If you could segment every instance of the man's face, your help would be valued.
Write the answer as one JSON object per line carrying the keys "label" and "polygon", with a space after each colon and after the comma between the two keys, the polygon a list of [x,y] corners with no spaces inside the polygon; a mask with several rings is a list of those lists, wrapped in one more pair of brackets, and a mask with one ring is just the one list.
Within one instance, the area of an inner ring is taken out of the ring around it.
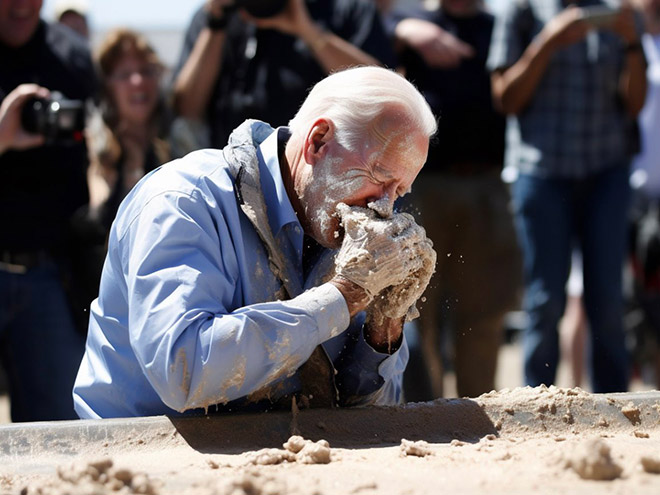
{"label": "man's face", "polygon": [[19,47],[26,43],[33,35],[38,25],[41,7],[42,7],[42,0],[0,0],[0,41],[5,44],[12,47]]}
{"label": "man's face", "polygon": [[336,211],[337,204],[341,202],[351,206],[367,207],[376,203],[375,208],[382,216],[392,215],[394,201],[410,191],[413,182],[426,160],[428,149],[428,137],[420,131],[412,131],[400,122],[382,123],[365,136],[363,148],[352,153],[333,140],[326,144],[330,148],[321,160],[309,168],[310,172],[297,191],[303,205],[308,232],[315,240],[325,247],[336,248],[341,245],[343,234]]}

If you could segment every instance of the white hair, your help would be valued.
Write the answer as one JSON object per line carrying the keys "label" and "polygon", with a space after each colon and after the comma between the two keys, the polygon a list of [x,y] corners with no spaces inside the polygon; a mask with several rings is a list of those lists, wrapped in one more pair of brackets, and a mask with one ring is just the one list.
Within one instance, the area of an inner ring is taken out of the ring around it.
{"label": "white hair", "polygon": [[430,138],[436,132],[437,122],[426,100],[412,84],[401,75],[391,70],[373,66],[351,68],[334,73],[317,83],[312,89],[295,116],[288,124],[293,134],[304,134],[319,117],[329,118],[335,124],[337,141],[349,151],[356,151],[365,140],[365,130],[372,130],[387,111],[393,109],[401,110],[406,120],[405,124],[415,130],[421,131]]}

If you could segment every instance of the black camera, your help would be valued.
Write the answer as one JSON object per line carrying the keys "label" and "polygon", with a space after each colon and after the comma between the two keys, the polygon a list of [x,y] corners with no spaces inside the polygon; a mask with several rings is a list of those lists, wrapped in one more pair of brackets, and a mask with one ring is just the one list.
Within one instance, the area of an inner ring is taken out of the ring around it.
{"label": "black camera", "polygon": [[81,141],[83,137],[83,132],[85,125],[86,107],[84,101],[67,99],[57,93],[53,93],[50,99],[36,98],[27,101],[22,108],[21,122],[23,129],[28,132],[45,136],[47,144]]}
{"label": "black camera", "polygon": [[236,7],[243,8],[251,15],[257,18],[267,18],[278,14],[283,11],[289,0],[236,0]]}

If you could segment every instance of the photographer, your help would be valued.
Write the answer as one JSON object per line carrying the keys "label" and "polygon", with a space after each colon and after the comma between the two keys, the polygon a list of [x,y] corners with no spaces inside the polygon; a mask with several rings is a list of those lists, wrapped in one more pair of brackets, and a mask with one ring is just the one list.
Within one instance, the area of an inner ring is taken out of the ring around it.
{"label": "photographer", "polygon": [[394,65],[394,57],[374,3],[360,0],[274,0],[258,2],[246,0],[208,0],[195,15],[186,33],[183,50],[174,80],[174,103],[176,112],[185,119],[206,122],[210,130],[211,146],[223,146],[231,131],[247,118],[259,119],[275,125],[285,124],[295,113],[311,86],[333,71],[353,65]]}
{"label": "photographer", "polygon": [[[69,221],[73,212],[88,201],[86,180],[87,154],[80,127],[66,129],[61,126],[78,120],[86,99],[92,96],[95,84],[91,58],[84,42],[66,27],[45,23],[40,19],[41,1],[3,0],[0,4],[0,230],[0,358],[9,379],[12,421],[30,421],[75,418],[70,391],[83,349],[83,338],[74,325],[66,290],[70,271]],[[24,125],[28,120],[35,126],[29,133]],[[47,103],[52,98],[64,98],[52,106]],[[36,105],[32,97],[46,99]]]}

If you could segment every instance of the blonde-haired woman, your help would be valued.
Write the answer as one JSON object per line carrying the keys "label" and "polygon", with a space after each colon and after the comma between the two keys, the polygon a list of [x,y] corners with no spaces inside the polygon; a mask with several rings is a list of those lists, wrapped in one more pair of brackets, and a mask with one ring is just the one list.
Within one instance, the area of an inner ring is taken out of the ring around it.
{"label": "blonde-haired woman", "polygon": [[170,159],[169,145],[165,139],[169,124],[160,82],[165,68],[152,47],[141,34],[127,29],[118,29],[107,34],[100,44],[95,57],[101,89],[99,104],[88,120],[86,132],[90,161],[88,180],[90,200],[89,205],[77,215],[74,226],[78,248],[81,252],[74,291],[78,308],[82,308],[82,324],[86,329],[88,304],[97,296],[101,270],[106,252],[106,239],[120,203],[136,183],[145,175]]}
{"label": "blonde-haired woman", "polygon": [[90,208],[108,229],[120,202],[141,177],[170,159],[169,147],[163,138],[166,128],[164,100],[159,87],[164,68],[154,50],[142,35],[130,30],[120,29],[109,33],[100,45],[96,58],[101,84],[100,118],[92,118],[88,132],[90,155],[89,183],[90,187]]}

